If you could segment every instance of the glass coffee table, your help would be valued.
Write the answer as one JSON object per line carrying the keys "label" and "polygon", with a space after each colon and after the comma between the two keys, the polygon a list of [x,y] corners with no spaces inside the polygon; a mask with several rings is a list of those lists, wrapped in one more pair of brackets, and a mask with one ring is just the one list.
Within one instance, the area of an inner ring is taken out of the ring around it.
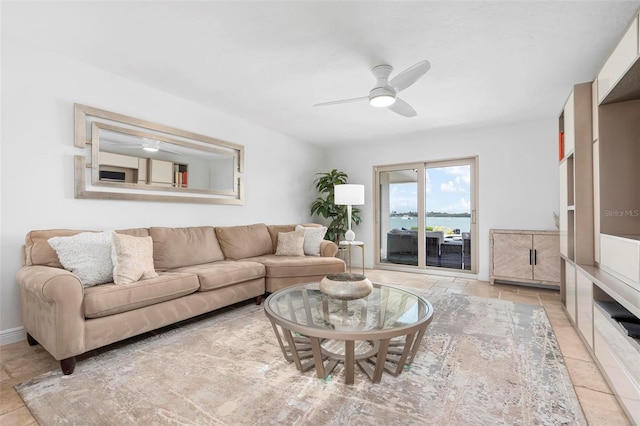
{"label": "glass coffee table", "polygon": [[433,314],[433,308],[427,300],[408,291],[387,285],[373,284],[373,290],[367,297],[353,300],[341,300],[332,298],[320,292],[318,282],[289,287],[275,292],[266,299],[264,306],[265,312],[271,323],[285,359],[294,363],[301,372],[307,371],[315,366],[318,378],[326,379],[341,361],[345,367],[345,383],[353,385],[355,363],[375,383],[381,382],[383,370],[396,377],[411,365]]}

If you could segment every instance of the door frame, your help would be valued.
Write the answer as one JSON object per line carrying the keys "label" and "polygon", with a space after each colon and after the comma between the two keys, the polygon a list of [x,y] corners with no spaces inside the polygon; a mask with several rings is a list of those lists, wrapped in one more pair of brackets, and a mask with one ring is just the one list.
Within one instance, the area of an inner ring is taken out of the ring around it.
{"label": "door frame", "polygon": [[[464,275],[477,274],[478,268],[478,238],[479,178],[479,156],[473,156],[463,157],[438,160],[380,165],[373,166],[374,210],[374,263],[376,267],[383,269],[409,268],[416,271],[459,273]],[[471,218],[470,222],[471,244],[471,270],[426,266],[426,231],[425,226],[426,222],[425,215],[425,176],[427,168],[459,166],[469,164],[471,180],[470,191]],[[381,262],[381,214],[380,173],[385,172],[397,171],[411,169],[417,171],[417,187],[418,197],[417,201],[418,213],[418,265],[403,265]]]}

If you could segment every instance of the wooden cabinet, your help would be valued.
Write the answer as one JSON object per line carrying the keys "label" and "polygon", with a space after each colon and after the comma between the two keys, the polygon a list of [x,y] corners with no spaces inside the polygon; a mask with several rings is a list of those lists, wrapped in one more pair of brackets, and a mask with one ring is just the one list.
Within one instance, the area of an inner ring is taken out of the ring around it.
{"label": "wooden cabinet", "polygon": [[578,269],[576,272],[575,282],[576,294],[576,318],[573,322],[577,322],[578,327],[583,338],[590,348],[593,348],[593,298],[592,283],[588,276]]}
{"label": "wooden cabinet", "polygon": [[560,282],[559,235],[557,231],[502,230],[490,230],[490,249],[491,253],[490,270],[490,280],[492,284],[496,281],[511,283],[519,283],[547,287],[558,287]]}
{"label": "wooden cabinet", "polygon": [[98,154],[98,167],[97,176],[98,180],[102,182],[132,183],[136,183],[141,175],[139,171],[139,167],[138,158],[130,156],[103,151]]}
{"label": "wooden cabinet", "polygon": [[149,159],[149,171],[150,175],[149,182],[156,185],[179,187],[187,188],[188,184],[188,164],[174,163],[175,162],[153,159]]}
{"label": "wooden cabinet", "polygon": [[618,98],[614,91],[618,85],[618,90],[624,89],[625,83],[619,85],[620,81],[625,77],[632,66],[636,61],[638,57],[640,49],[639,42],[639,19],[637,14],[616,47],[607,60],[599,73],[597,78],[598,84],[598,102],[602,104],[609,95]]}
{"label": "wooden cabinet", "polygon": [[99,154],[99,158],[98,162],[100,166],[101,165],[119,167],[125,168],[138,169],[138,157],[129,156],[107,152],[101,151]]}
{"label": "wooden cabinet", "polygon": [[640,424],[640,341],[631,337],[633,324],[640,321],[640,192],[637,187],[640,180],[640,62],[640,17],[637,12],[623,33],[620,41],[600,71],[595,82],[575,85],[559,118],[560,141],[569,134],[571,141],[565,141],[566,150],[560,161],[560,202],[561,268],[563,272],[560,293],[567,313],[627,415],[633,424]]}
{"label": "wooden cabinet", "polygon": [[[575,85],[559,118],[559,133],[564,136],[565,151],[559,166],[560,192],[560,222],[561,252],[565,259],[579,263],[593,263],[593,256],[594,236],[592,231],[593,227],[593,196],[592,177],[593,173],[592,148],[592,82]],[[591,232],[582,232],[587,229]]]}
{"label": "wooden cabinet", "polygon": [[565,272],[563,282],[563,294],[566,311],[575,325],[577,316],[577,311],[576,307],[577,303],[576,278],[576,271],[574,265],[571,263],[565,263],[564,268]]}
{"label": "wooden cabinet", "polygon": [[620,326],[599,303],[595,301],[593,310],[594,318],[594,353],[600,367],[619,400],[633,423],[639,424],[640,420],[640,363],[638,359],[640,355],[640,343],[620,332]]}
{"label": "wooden cabinet", "polygon": [[150,182],[154,184],[161,185],[172,186],[174,181],[174,174],[173,172],[174,168],[172,162],[152,159],[150,161]]}

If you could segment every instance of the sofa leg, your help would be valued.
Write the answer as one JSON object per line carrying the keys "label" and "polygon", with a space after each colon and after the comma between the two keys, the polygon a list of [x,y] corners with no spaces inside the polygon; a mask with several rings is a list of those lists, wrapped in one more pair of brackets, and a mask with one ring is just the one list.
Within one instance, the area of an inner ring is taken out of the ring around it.
{"label": "sofa leg", "polygon": [[38,343],[28,332],[27,334],[27,341],[29,345],[30,346],[34,346],[38,345]]}
{"label": "sofa leg", "polygon": [[75,357],[71,357],[61,360],[60,363],[61,369],[64,374],[64,375],[68,375],[72,374],[75,368],[76,363],[76,359]]}
{"label": "sofa leg", "polygon": [[260,305],[262,301],[262,297],[264,296],[260,295],[255,298],[255,303],[256,305]]}

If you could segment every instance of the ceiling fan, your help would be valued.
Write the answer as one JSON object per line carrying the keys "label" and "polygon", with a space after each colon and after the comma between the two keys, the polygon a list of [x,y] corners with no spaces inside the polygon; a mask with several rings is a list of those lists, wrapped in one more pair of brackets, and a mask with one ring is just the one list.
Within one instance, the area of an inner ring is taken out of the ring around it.
{"label": "ceiling fan", "polygon": [[143,150],[149,152],[158,152],[158,151],[171,153],[173,154],[182,155],[182,153],[168,148],[167,146],[171,147],[172,145],[153,139],[144,137],[140,139],[136,137],[132,138],[128,138],[120,140],[104,138],[100,143],[106,147],[124,149]]}
{"label": "ceiling fan", "polygon": [[376,86],[370,91],[368,96],[327,102],[316,104],[313,106],[324,106],[368,100],[370,104],[375,107],[387,107],[396,113],[405,117],[413,117],[417,115],[416,111],[407,103],[397,96],[397,94],[409,87],[425,75],[430,68],[430,64],[427,60],[423,60],[403,71],[390,80],[389,77],[393,69],[391,65],[382,64],[374,67],[370,70],[376,79]]}

